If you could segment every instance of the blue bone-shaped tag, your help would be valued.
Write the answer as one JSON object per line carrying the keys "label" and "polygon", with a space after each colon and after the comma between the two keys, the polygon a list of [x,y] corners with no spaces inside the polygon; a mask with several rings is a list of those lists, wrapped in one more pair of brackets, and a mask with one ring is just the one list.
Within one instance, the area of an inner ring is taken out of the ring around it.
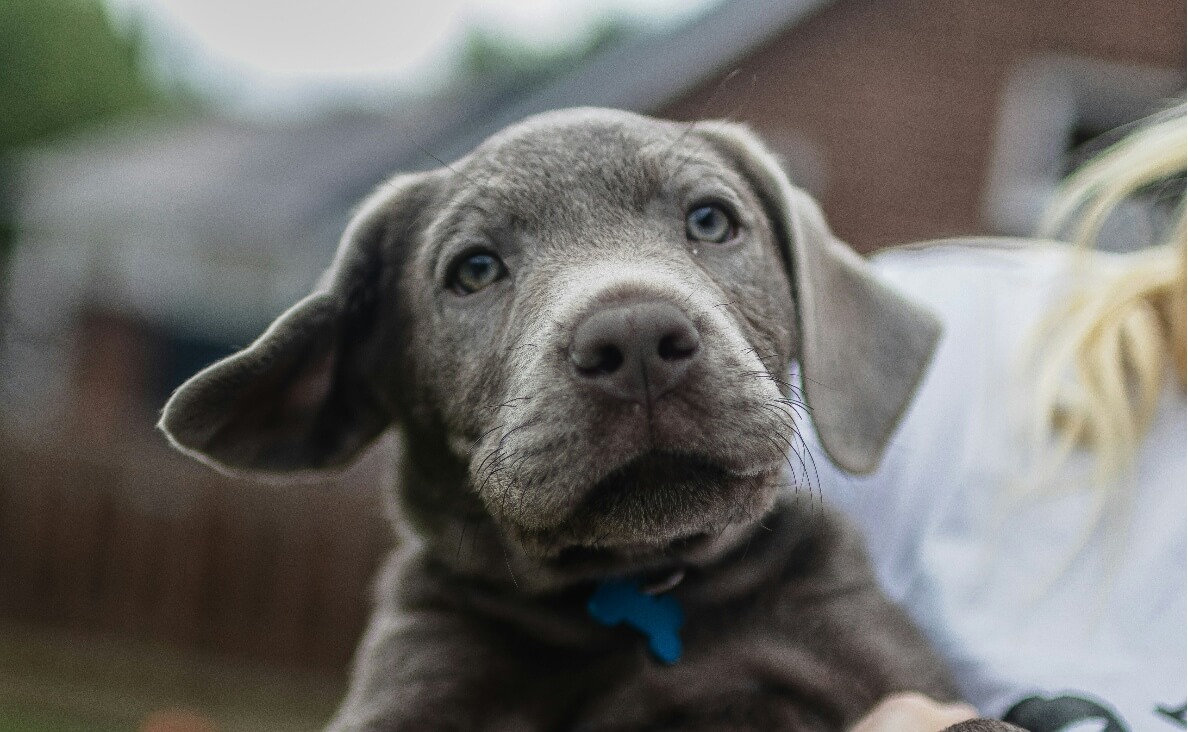
{"label": "blue bone-shaped tag", "polygon": [[666,664],[672,664],[679,660],[682,654],[682,643],[678,632],[683,624],[683,612],[679,601],[668,595],[653,596],[641,592],[637,584],[624,581],[607,581],[599,585],[587,604],[588,613],[601,624],[611,626],[626,623],[647,637],[649,649],[657,659]]}

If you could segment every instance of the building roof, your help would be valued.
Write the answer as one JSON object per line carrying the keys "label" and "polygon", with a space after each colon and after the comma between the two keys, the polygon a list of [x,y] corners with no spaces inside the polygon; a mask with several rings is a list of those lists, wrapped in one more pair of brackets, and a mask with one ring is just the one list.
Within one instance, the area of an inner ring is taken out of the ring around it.
{"label": "building roof", "polygon": [[658,110],[718,74],[727,75],[732,64],[830,4],[830,0],[730,0],[680,28],[666,34],[635,37],[592,58],[572,72],[498,109],[490,116],[471,120],[442,138],[437,149],[443,160],[460,156],[498,129],[526,116],[553,109],[575,106],[610,107],[642,112]]}
{"label": "building roof", "polygon": [[[16,207],[24,236],[20,257],[33,248],[61,246],[75,261],[84,250],[91,267],[106,274],[83,299],[99,299],[107,309],[128,308],[149,319],[187,323],[237,336],[253,331],[308,289],[329,259],[352,205],[395,171],[423,169],[459,157],[496,130],[530,114],[567,106],[606,106],[646,112],[655,110],[728,67],[750,51],[826,4],[826,0],[731,0],[674,30],[628,38],[540,88],[519,92],[480,92],[417,102],[391,112],[343,114],[282,126],[215,119],[133,120],[25,155]],[[271,283],[266,294],[251,291],[250,283]],[[224,307],[210,303],[216,292]],[[14,277],[28,269],[16,266]]]}

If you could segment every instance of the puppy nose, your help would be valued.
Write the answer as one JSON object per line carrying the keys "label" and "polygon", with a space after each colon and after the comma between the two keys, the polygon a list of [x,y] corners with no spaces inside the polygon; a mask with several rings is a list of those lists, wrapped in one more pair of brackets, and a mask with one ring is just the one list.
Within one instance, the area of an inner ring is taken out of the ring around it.
{"label": "puppy nose", "polygon": [[596,391],[615,399],[639,402],[655,400],[674,388],[685,376],[700,352],[700,337],[695,325],[676,307],[667,303],[643,302],[600,309],[586,317],[575,329],[569,355],[580,381]]}

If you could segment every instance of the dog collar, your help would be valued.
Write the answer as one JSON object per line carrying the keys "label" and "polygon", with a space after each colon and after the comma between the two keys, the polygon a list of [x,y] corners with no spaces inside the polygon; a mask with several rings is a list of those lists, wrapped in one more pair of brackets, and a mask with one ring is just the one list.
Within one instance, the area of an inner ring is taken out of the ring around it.
{"label": "dog collar", "polygon": [[678,570],[661,583],[643,587],[637,582],[626,580],[608,580],[599,584],[587,604],[587,610],[591,617],[601,624],[609,627],[625,623],[646,637],[649,649],[655,658],[666,665],[676,663],[681,657],[683,650],[679,632],[684,620],[683,610],[679,601],[674,596],[662,594],[679,584],[684,575],[683,570]]}

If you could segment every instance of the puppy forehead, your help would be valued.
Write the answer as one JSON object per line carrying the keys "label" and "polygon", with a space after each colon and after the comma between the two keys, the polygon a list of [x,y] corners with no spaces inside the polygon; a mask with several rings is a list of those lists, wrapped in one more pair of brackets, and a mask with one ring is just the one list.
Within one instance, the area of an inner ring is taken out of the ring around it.
{"label": "puppy forehead", "polygon": [[478,146],[473,156],[476,162],[489,161],[507,166],[540,162],[545,158],[579,165],[584,169],[598,168],[599,163],[615,164],[628,161],[656,146],[676,142],[684,128],[676,124],[613,110],[577,109],[553,112],[535,116],[503,129]]}
{"label": "puppy forehead", "polygon": [[583,202],[639,209],[677,176],[688,178],[713,173],[732,178],[732,171],[706,142],[689,133],[689,127],[610,110],[568,110],[534,117],[505,129],[482,144],[463,162],[459,197],[492,199],[503,208],[527,209],[517,212],[529,218],[553,201],[559,210],[580,211]]}

